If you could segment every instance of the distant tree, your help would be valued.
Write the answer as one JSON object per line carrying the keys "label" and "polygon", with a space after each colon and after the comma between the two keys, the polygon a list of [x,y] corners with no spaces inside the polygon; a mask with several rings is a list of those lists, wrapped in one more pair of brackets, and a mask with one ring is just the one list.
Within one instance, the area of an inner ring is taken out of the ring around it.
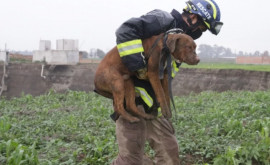
{"label": "distant tree", "polygon": [[231,49],[216,45],[212,46],[204,44],[200,44],[197,49],[198,51],[198,55],[202,58],[210,58],[227,57],[245,56],[270,56],[270,53],[268,51],[264,51],[263,53],[258,52],[260,51],[255,51],[254,53],[239,51],[239,53],[233,53]]}
{"label": "distant tree", "polygon": [[244,52],[243,51],[239,51],[238,55],[236,56],[244,56]]}
{"label": "distant tree", "polygon": [[200,44],[198,49],[199,53],[198,53],[200,57],[205,58],[211,58],[212,51],[211,53],[212,50],[212,47],[208,45],[204,44]]}
{"label": "distant tree", "polygon": [[88,58],[88,53],[85,51],[80,51],[79,54],[80,54],[82,58]]}
{"label": "distant tree", "polygon": [[228,56],[227,53],[227,49],[221,46],[219,46],[215,45],[214,50],[215,48],[216,56],[217,57]]}
{"label": "distant tree", "polygon": [[260,56],[260,52],[259,51],[255,51],[253,55],[254,56]]}
{"label": "distant tree", "polygon": [[225,51],[224,56],[229,57],[235,57],[237,55],[235,54],[234,54],[230,48],[226,48]]}
{"label": "distant tree", "polygon": [[264,54],[263,52],[262,56],[267,57],[269,57],[270,56],[268,51],[264,51]]}
{"label": "distant tree", "polygon": [[90,49],[89,56],[89,58],[100,58],[101,59],[105,57],[105,55],[104,51],[103,51],[100,49]]}
{"label": "distant tree", "polygon": [[225,47],[215,45],[213,46],[202,44],[203,45],[199,45],[198,51],[200,52],[198,53],[200,57],[205,58],[209,58],[226,57],[232,57],[237,55],[233,54],[230,48],[223,48]]}
{"label": "distant tree", "polygon": [[106,55],[105,52],[100,49],[97,49],[97,56],[101,59],[103,59],[105,56]]}

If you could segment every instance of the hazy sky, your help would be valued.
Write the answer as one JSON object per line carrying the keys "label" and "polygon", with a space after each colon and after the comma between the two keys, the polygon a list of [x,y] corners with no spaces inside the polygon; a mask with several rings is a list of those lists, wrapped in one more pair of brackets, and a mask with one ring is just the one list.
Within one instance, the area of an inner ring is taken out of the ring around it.
{"label": "hazy sky", "polygon": [[[133,1],[125,0],[0,0],[0,19],[1,23],[0,30],[0,49],[4,49],[6,43],[9,50],[36,50],[39,46],[39,40],[52,40],[52,48],[55,48],[57,39],[79,39],[79,49],[88,51],[92,48],[98,48],[107,51],[115,45],[115,30],[126,20],[132,17],[138,17],[154,9],[161,9],[169,12],[174,8],[181,11],[185,6],[185,0],[137,0]],[[266,50],[270,51],[270,0],[216,0],[221,10],[221,19],[224,23],[222,30],[218,36],[212,35],[209,31],[203,34],[204,35],[195,42],[198,44],[205,44],[222,46],[233,49],[231,51],[239,51],[254,52],[257,50],[261,52]]]}

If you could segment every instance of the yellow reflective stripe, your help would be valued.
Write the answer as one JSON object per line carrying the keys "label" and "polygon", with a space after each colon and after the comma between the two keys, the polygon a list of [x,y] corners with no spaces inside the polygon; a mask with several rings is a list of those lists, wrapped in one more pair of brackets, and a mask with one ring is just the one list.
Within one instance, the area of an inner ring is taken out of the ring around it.
{"label": "yellow reflective stripe", "polygon": [[171,74],[172,78],[174,78],[176,74],[179,70],[179,68],[178,68],[175,60],[173,61],[172,62],[172,67],[173,65],[172,70],[172,76]]}
{"label": "yellow reflective stripe", "polygon": [[158,114],[157,117],[161,117],[162,115],[161,108],[160,107],[156,110],[158,110]]}
{"label": "yellow reflective stripe", "polygon": [[172,76],[173,79],[175,77],[175,73],[173,71],[171,76]]}
{"label": "yellow reflective stripe", "polygon": [[187,2],[187,4],[186,8],[192,9],[192,8]]}
{"label": "yellow reflective stripe", "polygon": [[141,48],[137,48],[133,49],[120,52],[119,51],[120,57],[121,57],[133,54],[137,53],[144,52],[144,51],[143,47],[139,47]]}
{"label": "yellow reflective stripe", "polygon": [[179,71],[179,67],[178,69],[176,62],[174,62],[174,67],[175,73]]}
{"label": "yellow reflective stripe", "polygon": [[210,2],[211,7],[212,5],[213,11],[213,18],[216,19],[217,15],[217,11],[216,7],[212,1],[210,0],[206,0],[209,4]]}
{"label": "yellow reflective stripe", "polygon": [[142,40],[140,39],[135,39],[137,40],[128,41],[117,45],[117,47],[118,49],[129,46],[133,45],[142,44]]}
{"label": "yellow reflective stripe", "polygon": [[142,44],[133,44],[135,45],[125,46],[127,47],[118,48],[119,53],[120,52],[123,52],[129,50],[136,49],[137,48],[141,48],[142,46]]}
{"label": "yellow reflective stripe", "polygon": [[209,30],[210,28],[210,24],[205,21],[204,22],[207,26]]}
{"label": "yellow reflective stripe", "polygon": [[148,107],[152,107],[153,103],[153,99],[151,97],[144,88],[139,87],[135,87],[135,91],[140,94],[140,96],[147,105]]}
{"label": "yellow reflective stripe", "polygon": [[142,40],[140,39],[135,39],[137,40],[128,41],[117,45],[117,48],[119,52],[120,56],[121,57],[137,53],[144,52],[143,46],[142,44]]}

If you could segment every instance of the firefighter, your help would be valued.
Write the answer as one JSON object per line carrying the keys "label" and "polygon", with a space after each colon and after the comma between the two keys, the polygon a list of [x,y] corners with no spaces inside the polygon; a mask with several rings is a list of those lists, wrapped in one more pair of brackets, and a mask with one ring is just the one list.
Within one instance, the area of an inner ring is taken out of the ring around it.
{"label": "firefighter", "polygon": [[[122,61],[130,71],[137,72],[139,76],[145,74],[147,62],[144,57],[144,50],[142,44],[142,40],[165,32],[171,29],[178,28],[182,29],[184,33],[190,36],[195,40],[201,37],[202,33],[207,30],[216,35],[219,33],[223,24],[220,20],[221,15],[220,10],[217,4],[214,0],[190,0],[186,2],[187,5],[181,13],[174,9],[170,13],[160,10],[154,10],[137,18],[132,18],[123,23],[116,31],[117,43],[117,47]],[[149,82],[134,77],[134,82],[136,94],[136,104],[139,109],[143,109],[147,113],[155,114],[158,117],[152,120],[146,120],[140,117],[140,121],[136,123],[130,123],[121,117],[112,116],[116,122],[116,134],[119,151],[117,158],[112,163],[112,165],[140,165],[145,164],[144,160],[144,146],[147,141],[155,152],[154,162],[159,165],[176,165],[180,164],[178,143],[174,133],[174,129],[170,120],[163,117],[161,113],[152,88]],[[172,67],[172,77],[174,77],[180,66],[180,64],[173,60]]]}

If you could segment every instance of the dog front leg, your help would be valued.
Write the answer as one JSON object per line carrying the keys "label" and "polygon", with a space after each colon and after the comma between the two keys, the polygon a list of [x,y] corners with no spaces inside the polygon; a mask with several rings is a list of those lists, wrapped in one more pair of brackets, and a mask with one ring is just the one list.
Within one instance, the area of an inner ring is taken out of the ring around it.
{"label": "dog front leg", "polygon": [[156,96],[158,102],[159,102],[163,116],[166,118],[171,118],[171,112],[166,100],[166,98],[163,87],[162,86],[161,82],[159,78],[158,72],[148,72],[149,80],[152,86]]}
{"label": "dog front leg", "polygon": [[125,93],[126,109],[128,110],[139,116],[140,116],[146,119],[153,119],[154,117],[155,116],[145,113],[145,112],[138,109],[135,103],[135,89],[132,79],[129,79],[125,81]]}

